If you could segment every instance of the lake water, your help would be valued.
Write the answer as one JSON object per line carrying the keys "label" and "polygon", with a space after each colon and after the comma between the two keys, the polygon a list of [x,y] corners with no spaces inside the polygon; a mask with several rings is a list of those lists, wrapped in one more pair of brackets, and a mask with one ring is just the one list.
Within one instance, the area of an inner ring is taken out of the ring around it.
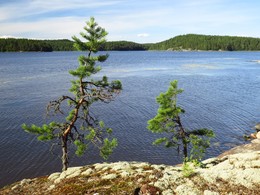
{"label": "lake water", "polygon": [[[192,129],[205,127],[215,130],[216,136],[212,141],[212,145],[205,157],[213,157],[232,147],[245,143],[242,135],[252,133],[254,125],[260,121],[260,62],[260,52],[174,52],[140,51],[138,52],[109,52],[110,56],[108,60],[102,64],[103,69],[100,75],[106,74],[110,79],[120,79],[123,84],[123,91],[111,104],[96,104],[93,112],[109,126],[114,129],[114,133],[120,144],[108,161],[145,161],[158,164],[177,164],[183,160],[174,149],[166,149],[162,146],[153,146],[151,142],[159,136],[152,133],[146,129],[147,121],[155,116],[158,108],[155,99],[158,94],[167,90],[170,81],[179,79],[179,86],[185,90],[179,97],[178,102],[186,111],[182,118],[184,124],[187,129]],[[61,170],[61,163],[59,157],[59,147],[54,147],[50,153],[50,143],[38,142],[35,136],[24,132],[21,128],[21,123],[34,123],[39,125],[45,122],[45,108],[48,102],[68,93],[72,77],[68,74],[68,70],[73,69],[78,65],[77,58],[81,53],[77,52],[54,52],[50,53],[0,53],[0,182],[0,186],[25,178],[30,178],[48,174]],[[70,152],[70,166],[75,166],[102,162],[96,150],[90,150],[83,158],[78,158]]]}

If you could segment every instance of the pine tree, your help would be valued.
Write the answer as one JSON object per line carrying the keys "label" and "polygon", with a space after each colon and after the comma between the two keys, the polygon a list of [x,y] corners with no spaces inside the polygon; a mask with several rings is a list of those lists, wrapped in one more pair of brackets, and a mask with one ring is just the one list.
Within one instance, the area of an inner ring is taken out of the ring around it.
{"label": "pine tree", "polygon": [[[186,160],[196,160],[200,161],[204,154],[206,149],[210,146],[210,140],[214,135],[213,131],[206,128],[189,131],[185,129],[182,123],[180,115],[186,111],[181,107],[177,105],[177,96],[183,92],[183,90],[178,88],[177,84],[178,84],[177,80],[174,81],[170,82],[170,86],[166,92],[159,95],[156,99],[158,104],[160,105],[157,114],[153,119],[149,120],[147,128],[154,133],[165,133],[170,135],[169,137],[165,137],[159,138],[152,143],[155,144],[160,144],[165,143],[165,147],[169,148],[170,147],[175,147],[179,149],[181,145],[185,161]],[[191,145],[192,148],[189,155],[188,149],[188,145]]]}
{"label": "pine tree", "polygon": [[67,102],[70,110],[64,122],[56,122],[54,121],[48,124],[44,124],[41,126],[23,124],[22,127],[26,132],[37,134],[39,140],[46,141],[56,141],[61,143],[62,153],[62,159],[63,171],[68,168],[68,144],[74,143],[77,148],[76,153],[78,155],[82,155],[91,143],[98,147],[100,150],[100,155],[106,160],[113,150],[117,145],[117,141],[115,138],[111,138],[112,129],[106,127],[103,121],[98,121],[90,112],[91,105],[95,102],[108,102],[112,101],[122,88],[121,82],[117,80],[116,81],[108,82],[108,78],[104,75],[102,79],[98,80],[90,79],[94,74],[98,73],[102,68],[96,64],[103,62],[108,58],[108,54],[102,55],[97,55],[100,46],[106,42],[106,38],[107,32],[96,23],[94,18],[92,16],[84,28],[85,32],[80,33],[81,37],[87,41],[83,42],[75,36],[72,37],[74,41],[74,47],[80,51],[87,51],[87,56],[82,55],[78,57],[79,65],[75,70],[68,71],[70,74],[75,77],[75,80],[71,81],[72,85],[70,89],[72,96],[61,96],[58,100],[52,101],[47,105],[48,114],[52,113],[56,114],[59,113],[64,114],[62,107]]}

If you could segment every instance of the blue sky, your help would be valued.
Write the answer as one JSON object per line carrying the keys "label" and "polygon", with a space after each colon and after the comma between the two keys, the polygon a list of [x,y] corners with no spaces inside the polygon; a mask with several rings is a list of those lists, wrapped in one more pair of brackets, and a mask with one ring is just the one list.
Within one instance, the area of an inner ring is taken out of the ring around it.
{"label": "blue sky", "polygon": [[58,39],[63,38],[70,39],[72,35],[77,35],[81,32],[86,21],[93,15],[97,22],[109,32],[107,39],[110,41],[121,40],[135,41],[141,43],[159,42],[173,37],[179,35],[193,33],[197,34],[241,36],[260,37],[260,0],[148,0],[49,0],[0,0],[0,37],[16,37],[46,39]]}

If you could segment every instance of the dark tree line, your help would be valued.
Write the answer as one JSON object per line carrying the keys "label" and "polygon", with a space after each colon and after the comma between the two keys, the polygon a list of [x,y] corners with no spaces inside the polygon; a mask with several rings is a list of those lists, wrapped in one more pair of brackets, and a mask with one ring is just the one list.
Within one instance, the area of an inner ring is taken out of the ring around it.
{"label": "dark tree line", "polygon": [[0,39],[0,51],[3,52],[8,52],[27,51],[40,51],[44,52],[59,51],[69,51],[74,50],[73,46],[73,42],[68,40],[39,40],[23,39],[19,39],[9,38],[7,39]]}
{"label": "dark tree line", "polygon": [[51,46],[47,43],[43,41],[34,40],[22,39],[15,39],[11,38],[9,39],[0,39],[0,51],[2,52],[24,51],[51,51],[53,50]]}
{"label": "dark tree line", "polygon": [[75,42],[65,39],[61,40],[47,40],[46,42],[50,44],[54,52],[55,51],[73,51],[76,49],[73,47],[73,43]]}
{"label": "dark tree line", "polygon": [[[220,50],[227,51],[253,51],[260,50],[260,38],[243,37],[227,36],[216,36],[204,35],[189,34],[185,35],[181,35],[158,43],[141,44],[133,42],[125,41],[112,41],[104,43],[100,46],[99,50],[104,51],[132,51],[155,50],[211,50],[216,51]],[[0,39],[0,52],[25,51],[72,51],[76,49],[73,46],[73,41],[67,40],[40,40],[20,39],[16,39],[11,38],[7,39]]]}
{"label": "dark tree line", "polygon": [[[47,51],[45,52],[54,51],[72,51],[76,49],[73,46],[73,41],[67,40],[41,40],[19,39],[9,38],[7,39],[0,39],[0,52],[6,52],[27,51]],[[134,50],[138,51],[143,50],[148,50],[150,46],[132,42],[124,41],[110,41],[112,42],[107,42],[101,45],[99,49],[99,50],[104,51],[109,51],[113,50],[118,51],[129,51]]]}
{"label": "dark tree line", "polygon": [[100,50],[109,51],[113,50],[116,51],[140,51],[149,49],[149,48],[144,46],[143,44],[139,44],[134,42],[122,41],[110,41],[112,42],[107,42],[101,46]]}
{"label": "dark tree line", "polygon": [[212,50],[216,51],[220,50],[227,51],[249,51],[260,50],[260,38],[241,37],[231,36],[214,36],[206,35],[186,34],[188,35],[183,35],[177,36],[168,40],[154,44],[153,43],[149,49],[154,50],[181,50],[185,49],[192,50]]}

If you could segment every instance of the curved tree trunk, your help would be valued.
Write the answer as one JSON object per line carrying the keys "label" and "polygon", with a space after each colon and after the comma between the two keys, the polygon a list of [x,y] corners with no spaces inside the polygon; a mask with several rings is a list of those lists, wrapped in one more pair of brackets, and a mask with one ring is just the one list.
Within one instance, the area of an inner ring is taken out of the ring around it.
{"label": "curved tree trunk", "polygon": [[75,113],[73,118],[68,126],[63,133],[62,138],[61,136],[62,146],[62,164],[63,166],[62,171],[63,171],[67,170],[68,166],[68,152],[67,147],[68,137],[71,132],[72,129],[76,121],[77,121],[79,109],[82,104],[84,100],[84,98],[82,98],[77,104],[75,109]]}

